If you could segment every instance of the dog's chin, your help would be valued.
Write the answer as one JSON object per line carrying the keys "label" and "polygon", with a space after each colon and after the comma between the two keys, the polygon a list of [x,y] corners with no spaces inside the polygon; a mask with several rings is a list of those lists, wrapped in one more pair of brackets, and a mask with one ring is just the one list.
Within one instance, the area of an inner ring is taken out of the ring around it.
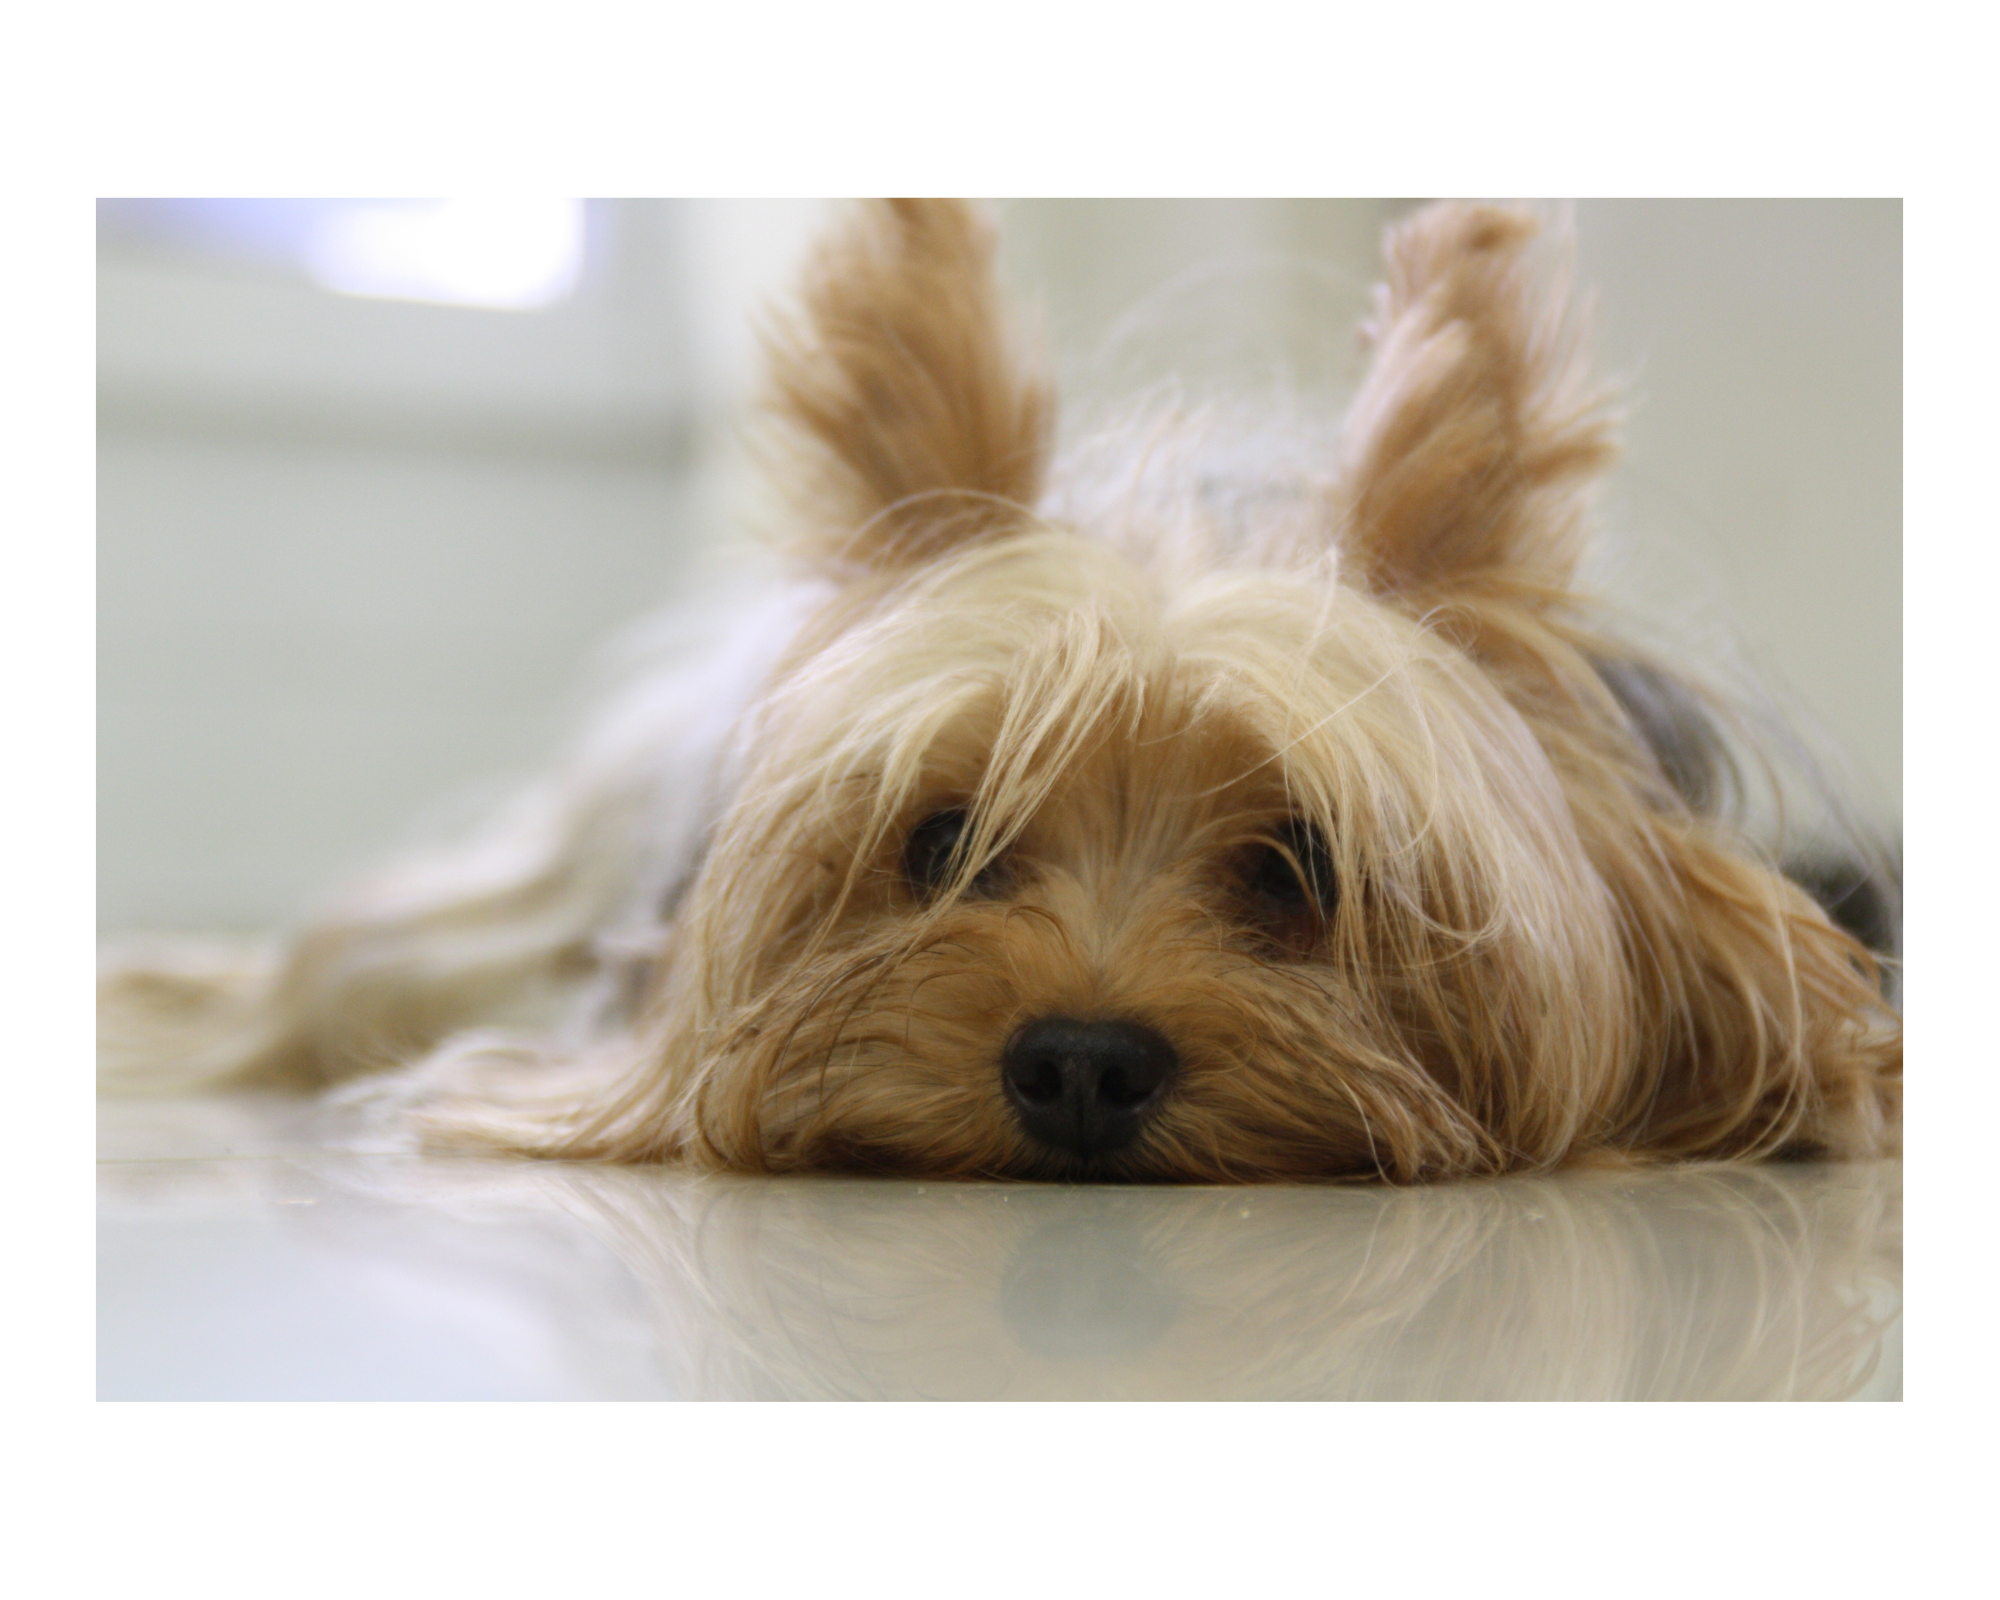
{"label": "dog's chin", "polygon": [[1246,1158],[1230,1164],[1226,1170],[1197,1170],[1163,1152],[1137,1148],[1087,1157],[1038,1145],[1021,1160],[995,1176],[1042,1183],[1145,1186],[1193,1186],[1262,1181],[1306,1182],[1378,1179],[1383,1175],[1364,1158],[1342,1158],[1330,1152],[1321,1160],[1259,1163]]}
{"label": "dog's chin", "polygon": [[1084,1154],[1053,1146],[1023,1131],[1007,1140],[1005,1153],[944,1153],[932,1148],[907,1148],[836,1134],[816,1141],[797,1164],[801,1170],[834,1171],[859,1176],[1076,1185],[1176,1187],[1254,1182],[1336,1182],[1381,1179],[1385,1174],[1364,1150],[1250,1150],[1221,1130],[1212,1135],[1213,1159],[1206,1162],[1193,1159],[1172,1140],[1141,1138],[1120,1149]]}
{"label": "dog's chin", "polygon": [[1143,1151],[1127,1150],[1085,1155],[1059,1149],[1030,1140],[1031,1149],[1014,1175],[1028,1181],[1059,1183],[1117,1184],[1167,1184],[1177,1181],[1157,1159],[1149,1163]]}
{"label": "dog's chin", "polygon": [[1003,1141],[1004,1150],[945,1152],[931,1147],[911,1148],[839,1133],[825,1134],[797,1153],[800,1170],[835,1171],[857,1176],[1070,1184],[1170,1184],[1214,1181],[1201,1175],[1178,1171],[1165,1151],[1147,1149],[1144,1142],[1116,1150],[1083,1155],[1051,1145],[1024,1132]]}

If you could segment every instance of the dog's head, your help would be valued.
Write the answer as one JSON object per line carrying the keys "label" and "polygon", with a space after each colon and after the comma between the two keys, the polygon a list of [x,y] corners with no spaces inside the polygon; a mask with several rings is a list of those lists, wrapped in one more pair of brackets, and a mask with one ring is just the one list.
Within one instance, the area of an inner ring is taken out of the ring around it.
{"label": "dog's head", "polygon": [[858,211],[814,258],[799,317],[772,342],[771,404],[803,554],[834,587],[741,727],[741,779],[714,832],[639,1031],[642,1057],[614,1102],[570,1120],[572,1149],[602,1154],[688,1153],[733,1165],[1178,1179],[1365,1173],[1402,1178],[1548,1163],[1593,1140],[1712,1137],[1723,1124],[1775,1145],[1810,1121],[1805,1089],[1772,1086],[1868,1004],[1865,985],[1826,975],[1853,957],[1828,928],[1819,967],[1800,948],[1816,914],[1775,876],[1730,853],[1688,804],[1614,692],[1570,590],[1591,484],[1611,456],[1610,418],[1581,361],[1562,259],[1526,214],[1477,206],[1432,207],[1391,233],[1368,370],[1336,447],[1259,528],[1202,495],[1156,492],[1179,468],[1158,434],[1134,440],[1130,495],[1062,497],[1045,387],[1011,344],[994,300],[988,233],[975,211],[949,202],[892,202]]}

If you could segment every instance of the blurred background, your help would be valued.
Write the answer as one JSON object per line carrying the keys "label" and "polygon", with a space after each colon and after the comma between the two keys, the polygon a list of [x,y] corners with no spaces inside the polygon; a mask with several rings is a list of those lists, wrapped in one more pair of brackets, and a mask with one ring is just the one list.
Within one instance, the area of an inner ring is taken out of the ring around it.
{"label": "blurred background", "polygon": [[[264,929],[419,827],[525,776],[560,742],[583,703],[592,655],[620,628],[730,571],[754,500],[734,431],[754,376],[754,313],[778,292],[827,207],[818,201],[99,201],[99,914],[101,931]],[[1627,383],[1634,405],[1594,581],[1668,639],[1759,671],[1791,714],[1825,737],[1859,814],[1893,840],[1901,817],[1901,204],[1894,201],[1592,201],[1575,206],[1582,279],[1597,289],[1600,365]],[[1066,418],[1161,381],[1334,404],[1359,371],[1353,333],[1377,269],[1380,228],[1417,201],[1020,201],[1002,203],[1003,274],[1064,376]]]}

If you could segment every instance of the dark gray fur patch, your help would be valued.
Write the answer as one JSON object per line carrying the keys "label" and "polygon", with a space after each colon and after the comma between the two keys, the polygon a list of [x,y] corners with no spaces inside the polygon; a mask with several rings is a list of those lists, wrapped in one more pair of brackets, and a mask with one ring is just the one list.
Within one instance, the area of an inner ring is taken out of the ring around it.
{"label": "dark gray fur patch", "polygon": [[1651,753],[1672,790],[1691,810],[1705,814],[1714,812],[1725,798],[1732,767],[1723,740],[1693,691],[1660,669],[1632,659],[1596,659],[1592,665]]}
{"label": "dark gray fur patch", "polygon": [[1873,868],[1855,859],[1841,857],[1830,852],[1787,860],[1782,867],[1787,877],[1804,889],[1827,913],[1830,919],[1877,955],[1897,956],[1900,949],[1900,868],[1893,866]]}
{"label": "dark gray fur patch", "polygon": [[[1681,801],[1696,813],[1713,814],[1727,802],[1736,774],[1733,759],[1715,724],[1694,692],[1660,667],[1629,659],[1593,659],[1595,670],[1653,756],[1664,778]],[[1783,863],[1784,874],[1811,895],[1834,922],[1875,953],[1894,957],[1900,949],[1900,869],[1892,863],[1869,864],[1869,850],[1860,847],[1804,853]]]}

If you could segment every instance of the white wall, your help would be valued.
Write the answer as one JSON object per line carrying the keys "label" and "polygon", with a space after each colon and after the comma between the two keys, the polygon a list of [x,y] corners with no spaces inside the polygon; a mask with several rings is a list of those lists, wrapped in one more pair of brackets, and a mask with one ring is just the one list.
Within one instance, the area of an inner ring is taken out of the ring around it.
{"label": "white wall", "polygon": [[[730,422],[754,371],[747,315],[783,278],[825,208],[816,202],[656,203],[597,207],[600,244],[578,301],[552,312],[506,313],[342,300],[298,283],[128,251],[106,251],[100,271],[100,915],[103,926],[252,928],[278,920],[443,803],[529,769],[570,720],[589,655],[610,631],[675,592],[727,539],[737,483]],[[1585,275],[1599,286],[1608,363],[1639,379],[1629,458],[1610,512],[1620,537],[1606,580],[1677,631],[1731,616],[1755,659],[1784,681],[1857,761],[1867,811],[1893,829],[1900,814],[1900,207],[1893,202],[1588,202],[1577,211]],[[1310,392],[1349,378],[1379,230],[1402,202],[1017,202],[1004,207],[1003,276],[1035,310],[1074,392],[1084,399],[1169,375],[1241,385],[1281,374]]]}

